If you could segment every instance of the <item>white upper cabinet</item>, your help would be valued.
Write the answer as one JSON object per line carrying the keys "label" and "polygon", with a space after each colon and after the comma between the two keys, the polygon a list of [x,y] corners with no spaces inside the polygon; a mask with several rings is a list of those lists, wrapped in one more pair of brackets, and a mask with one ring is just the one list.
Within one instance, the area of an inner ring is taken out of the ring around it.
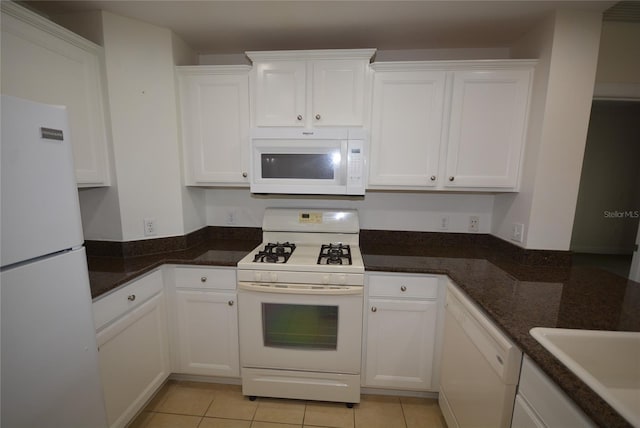
{"label": "white upper cabinet", "polygon": [[256,125],[261,126],[304,126],[306,114],[306,61],[275,61],[274,62],[254,64],[255,88],[255,97],[254,104]]}
{"label": "white upper cabinet", "polygon": [[78,187],[93,187],[110,185],[107,149],[108,140],[103,73],[103,48],[11,2],[2,2],[2,63],[1,67],[2,83],[1,93],[44,103],[67,106],[77,182]]}
{"label": "white upper cabinet", "polygon": [[530,89],[535,62],[526,60],[488,61],[391,62],[374,64],[370,170],[368,188],[376,189],[517,191],[526,134]]}
{"label": "white upper cabinet", "polygon": [[248,186],[249,111],[249,66],[188,66],[176,68],[179,91],[183,148],[186,178],[186,184],[199,185]]}
{"label": "white upper cabinet", "polygon": [[315,61],[311,62],[313,80],[312,84],[311,109],[306,111],[311,115],[312,126],[363,126],[365,95],[365,86],[369,63],[369,59],[358,59],[356,60],[335,60]]}
{"label": "white upper cabinet", "polygon": [[361,50],[342,50],[246,52],[253,62],[252,82],[253,126],[280,126],[311,127],[328,126],[363,126],[366,108],[366,92],[369,69],[369,61],[375,52],[374,48]]}
{"label": "white upper cabinet", "polygon": [[478,187],[514,189],[517,185],[520,162],[525,140],[530,86],[532,70],[487,70],[457,71],[453,73],[453,89],[446,163],[446,187]]}
{"label": "white upper cabinet", "polygon": [[381,186],[432,187],[438,183],[438,171],[444,101],[444,94],[446,73],[442,71],[409,70],[410,66],[403,70],[376,69],[373,86],[373,103],[372,110],[369,187]]}

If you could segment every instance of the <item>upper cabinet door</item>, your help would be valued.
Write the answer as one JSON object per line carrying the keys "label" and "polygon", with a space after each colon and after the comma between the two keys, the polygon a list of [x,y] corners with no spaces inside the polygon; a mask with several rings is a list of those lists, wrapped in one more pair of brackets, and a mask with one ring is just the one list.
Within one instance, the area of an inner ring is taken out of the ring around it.
{"label": "upper cabinet door", "polygon": [[448,147],[447,151],[445,187],[470,187],[501,188],[516,189],[518,184],[520,162],[525,141],[531,77],[531,70],[516,70],[458,71],[454,72]]}
{"label": "upper cabinet door", "polygon": [[330,60],[328,61],[315,61],[311,63],[313,80],[310,115],[313,126],[362,126],[365,97],[365,82],[367,74],[368,60]]}
{"label": "upper cabinet door", "polygon": [[2,93],[43,103],[67,106],[77,183],[78,187],[108,186],[110,182],[107,151],[108,140],[103,75],[103,52],[102,48],[49,21],[10,2],[2,2]]}
{"label": "upper cabinet door", "polygon": [[435,186],[441,181],[438,172],[439,156],[443,115],[446,72],[442,71],[376,71],[374,75],[369,183],[370,187],[418,188]]}
{"label": "upper cabinet door", "polygon": [[253,63],[251,86],[253,125],[257,127],[280,126],[311,127],[328,126],[363,126],[365,113],[366,91],[368,87],[369,63],[376,49],[367,49],[339,50],[316,50],[245,52]]}
{"label": "upper cabinet door", "polygon": [[306,61],[273,61],[256,64],[255,80],[255,118],[256,126],[304,126],[306,119],[306,93]]}
{"label": "upper cabinet door", "polygon": [[249,66],[196,66],[194,67],[177,67],[178,77],[186,178],[186,184],[211,184],[247,186],[248,182],[249,110],[248,76]]}

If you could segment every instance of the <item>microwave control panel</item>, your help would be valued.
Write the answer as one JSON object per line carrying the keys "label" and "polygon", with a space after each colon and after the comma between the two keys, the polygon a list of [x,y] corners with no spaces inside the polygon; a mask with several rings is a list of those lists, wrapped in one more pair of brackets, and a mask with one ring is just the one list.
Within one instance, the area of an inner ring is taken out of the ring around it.
{"label": "microwave control panel", "polygon": [[364,141],[360,140],[351,140],[348,142],[347,177],[347,194],[362,194],[364,189],[364,176],[363,172],[364,168]]}

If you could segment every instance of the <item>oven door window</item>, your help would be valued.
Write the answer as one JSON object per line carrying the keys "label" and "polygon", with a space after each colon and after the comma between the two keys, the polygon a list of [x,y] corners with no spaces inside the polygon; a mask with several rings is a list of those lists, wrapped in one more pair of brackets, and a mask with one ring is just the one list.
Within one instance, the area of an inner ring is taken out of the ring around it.
{"label": "oven door window", "polygon": [[307,349],[336,350],[338,337],[338,306],[305,305],[291,304],[262,303],[262,321],[264,346],[269,347],[284,348]]}

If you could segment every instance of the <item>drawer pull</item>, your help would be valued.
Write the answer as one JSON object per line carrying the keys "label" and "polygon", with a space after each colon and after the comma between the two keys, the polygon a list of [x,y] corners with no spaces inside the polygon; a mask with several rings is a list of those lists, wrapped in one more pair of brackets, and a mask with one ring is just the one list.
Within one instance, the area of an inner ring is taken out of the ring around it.
{"label": "drawer pull", "polygon": [[500,357],[502,356],[496,355],[497,360],[501,365],[505,364],[503,362],[503,359]]}
{"label": "drawer pull", "polygon": [[200,278],[201,282],[203,282],[203,283],[207,281],[207,277],[205,276],[204,276]]}
{"label": "drawer pull", "polygon": [[400,287],[401,291],[404,292],[405,292],[407,288],[406,289],[406,285],[405,287],[404,285]]}
{"label": "drawer pull", "polygon": [[133,302],[134,300],[135,302],[136,296],[135,294],[132,294],[127,297],[128,300]]}
{"label": "drawer pull", "polygon": [[233,306],[234,305],[234,301],[233,300],[229,300],[228,303],[229,306]]}
{"label": "drawer pull", "polygon": [[376,307],[372,307],[371,310],[371,311],[375,313],[376,311],[377,313],[377,308]]}

